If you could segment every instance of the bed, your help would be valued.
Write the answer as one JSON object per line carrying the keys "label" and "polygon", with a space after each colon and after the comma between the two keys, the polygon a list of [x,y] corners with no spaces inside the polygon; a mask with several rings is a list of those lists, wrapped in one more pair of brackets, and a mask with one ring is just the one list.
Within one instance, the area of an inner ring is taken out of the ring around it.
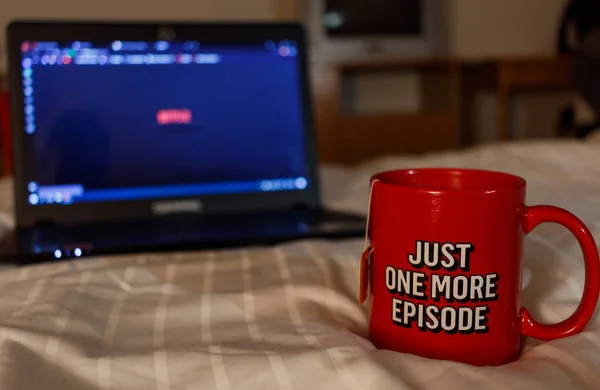
{"label": "bed", "polygon": [[[109,257],[0,270],[0,389],[8,389],[320,389],[568,389],[600,389],[600,320],[597,316],[581,335],[551,342],[526,341],[521,360],[501,367],[475,367],[375,349],[366,339],[366,308],[357,306],[358,257],[364,243],[359,239],[340,241],[313,240],[288,243],[271,248],[256,247],[212,252],[195,252]],[[406,167],[435,166],[475,167],[508,171],[525,177],[529,183],[528,204],[555,204],[578,214],[600,242],[600,142],[555,140],[500,144],[421,157],[393,156],[374,160],[353,169],[336,166],[323,166],[322,173],[325,200],[333,209],[366,212],[369,176],[376,171]],[[527,239],[525,249],[524,304],[542,320],[555,322],[565,318],[573,311],[582,293],[583,267],[579,246],[565,229],[554,225],[541,225]],[[12,223],[9,179],[0,183],[0,225],[6,230]]]}

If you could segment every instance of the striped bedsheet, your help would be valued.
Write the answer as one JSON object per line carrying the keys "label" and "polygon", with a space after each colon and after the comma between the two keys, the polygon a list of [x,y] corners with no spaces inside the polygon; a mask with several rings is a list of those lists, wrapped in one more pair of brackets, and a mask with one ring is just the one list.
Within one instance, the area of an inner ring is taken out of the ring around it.
{"label": "striped bedsheet", "polygon": [[[374,349],[366,338],[366,309],[355,304],[361,240],[332,241],[312,240],[290,243],[272,248],[249,248],[211,252],[194,252],[93,258],[0,271],[0,389],[309,389],[447,389],[600,389],[600,320],[597,316],[582,334],[553,342],[526,341],[521,360],[501,367],[476,367]],[[324,194],[333,208],[365,212],[367,204],[369,176],[376,171],[415,166],[459,166],[498,169],[524,176],[529,184],[528,204],[551,204],[569,209],[586,222],[600,243],[600,144],[563,141],[493,145],[462,152],[416,157],[389,157],[352,169],[328,166],[323,168]],[[582,292],[583,266],[578,245],[565,229],[552,225],[541,225],[526,239],[525,252],[524,304],[543,321],[555,322],[565,318],[574,311]],[[10,182],[0,183],[0,209],[4,213],[0,222],[5,227],[11,224]]]}

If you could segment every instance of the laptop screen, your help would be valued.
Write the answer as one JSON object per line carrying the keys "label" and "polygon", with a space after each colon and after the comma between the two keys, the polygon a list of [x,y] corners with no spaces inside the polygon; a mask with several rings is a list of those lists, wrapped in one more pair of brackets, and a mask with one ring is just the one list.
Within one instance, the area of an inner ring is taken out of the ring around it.
{"label": "laptop screen", "polygon": [[292,41],[269,41],[258,44],[205,44],[195,41],[167,42],[112,41],[104,43],[84,42],[22,42],[21,57],[25,122],[26,179],[28,184],[27,200],[30,205],[82,203],[281,191],[300,191],[310,186],[305,146],[300,70],[297,45]]}

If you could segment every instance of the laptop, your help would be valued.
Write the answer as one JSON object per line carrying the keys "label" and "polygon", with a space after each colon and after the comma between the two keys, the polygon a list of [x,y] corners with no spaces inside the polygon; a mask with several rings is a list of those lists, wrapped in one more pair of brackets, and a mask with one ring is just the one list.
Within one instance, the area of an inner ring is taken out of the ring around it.
{"label": "laptop", "polygon": [[268,245],[305,238],[347,238],[365,235],[365,217],[326,210],[320,198],[315,135],[308,71],[307,47],[304,29],[298,24],[224,24],[60,22],[18,21],[8,26],[9,76],[11,94],[16,228],[1,239],[0,261],[22,264],[70,259],[83,256],[146,252],[211,249],[253,245]]}

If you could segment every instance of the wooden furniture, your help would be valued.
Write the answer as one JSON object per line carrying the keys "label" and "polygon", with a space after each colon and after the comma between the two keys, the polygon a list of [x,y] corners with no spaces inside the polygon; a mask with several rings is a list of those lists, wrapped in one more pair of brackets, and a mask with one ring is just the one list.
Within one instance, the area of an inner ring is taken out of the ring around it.
{"label": "wooden furniture", "polygon": [[[353,164],[385,155],[425,153],[473,145],[473,134],[474,100],[477,94],[485,90],[496,91],[497,97],[499,130],[498,139],[505,140],[510,139],[510,115],[511,99],[514,94],[526,91],[567,89],[571,87],[572,57],[524,57],[520,58],[502,58],[473,61],[449,59],[427,59],[337,62],[315,66],[313,70],[313,83],[320,156],[322,161],[346,164]],[[345,112],[342,104],[344,91],[343,80],[357,73],[382,72],[387,70],[416,72],[421,76],[422,96],[422,110],[414,113],[387,113],[363,115]]]}
{"label": "wooden furniture", "polygon": [[300,0],[273,0],[274,5],[275,20],[297,20],[300,16],[301,11],[300,4]]}
{"label": "wooden furniture", "polygon": [[525,92],[566,90],[572,88],[573,60],[572,56],[561,56],[559,57],[538,57],[506,58],[492,59],[474,62],[465,62],[462,67],[462,114],[465,119],[463,123],[464,129],[464,142],[467,146],[472,144],[473,134],[471,121],[475,95],[484,90],[494,90],[498,96],[497,103],[499,140],[508,140],[512,138],[511,124],[511,100],[514,95]]}
{"label": "wooden furniture", "polygon": [[[322,161],[346,164],[352,164],[386,154],[407,153],[421,153],[459,147],[460,112],[459,99],[460,63],[449,60],[441,59],[437,60],[340,62],[318,68],[313,73],[313,82],[315,93],[320,155]],[[421,110],[415,113],[389,112],[378,114],[359,114],[345,111],[342,106],[343,84],[345,79],[357,74],[389,71],[416,72],[420,75],[422,91]]]}

